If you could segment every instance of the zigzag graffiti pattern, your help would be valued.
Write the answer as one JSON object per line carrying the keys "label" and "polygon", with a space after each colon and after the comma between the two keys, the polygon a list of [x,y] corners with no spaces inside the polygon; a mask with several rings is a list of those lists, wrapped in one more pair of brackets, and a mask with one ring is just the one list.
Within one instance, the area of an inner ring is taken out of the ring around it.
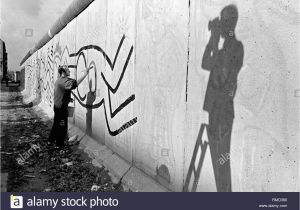
{"label": "zigzag graffiti pattern", "polygon": [[[52,62],[54,63],[58,61],[61,62],[65,53],[67,53],[66,56],[70,57],[77,57],[76,61],[76,65],[72,65],[68,64],[68,68],[74,68],[76,72],[75,75],[77,75],[77,68],[79,60],[82,56],[84,62],[85,68],[87,65],[86,59],[84,53],[85,50],[95,50],[101,53],[110,67],[113,72],[117,59],[125,39],[125,35],[123,35],[118,46],[118,48],[112,62],[109,57],[104,50],[100,47],[96,45],[89,45],[81,47],[76,53],[69,54],[69,50],[66,46],[63,51],[59,54],[55,54]],[[105,77],[101,71],[101,76],[104,82],[108,89],[107,93],[108,95],[109,113],[112,120],[117,114],[134,100],[135,100],[135,95],[133,94],[129,97],[120,105],[113,111],[111,103],[111,93],[115,94],[118,90],[125,74],[127,67],[133,52],[133,45],[131,47],[122,70],[121,74],[115,87],[112,86]],[[89,109],[97,109],[103,105],[104,109],[105,119],[107,128],[111,136],[115,136],[119,134],[123,131],[132,126],[137,122],[137,116],[123,124],[119,129],[113,130],[110,128],[108,116],[104,98],[101,99],[98,103],[94,104],[88,104],[83,102],[86,100],[87,95],[81,95],[79,90],[77,87],[77,94],[72,92],[72,94],[82,107]],[[91,64],[95,66],[95,62],[91,60]],[[96,70],[94,74],[97,74]]]}
{"label": "zigzag graffiti pattern", "polygon": [[[111,93],[115,94],[118,90],[123,79],[125,73],[133,51],[133,45],[131,47],[122,70],[122,72],[116,86],[112,87],[107,80],[101,71],[101,76],[106,85],[108,89],[108,99],[109,105],[110,117],[113,118],[124,108],[136,98],[134,94],[127,98],[120,106],[115,109],[117,110],[112,111],[111,100]],[[123,124],[119,129],[112,131],[110,128],[108,120],[107,112],[105,104],[105,100],[103,99],[96,104],[91,105],[83,103],[87,95],[81,96],[77,87],[78,97],[73,92],[73,95],[79,102],[82,106],[89,109],[93,109],[98,108],[103,105],[106,123],[110,135],[115,136],[133,125],[137,122],[137,117],[134,118]],[[114,58],[113,63],[109,57],[102,48],[96,45],[89,45],[82,47],[75,53],[70,54],[70,57],[78,56],[76,66],[76,70],[77,72],[77,67],[80,56],[83,56],[85,65],[86,67],[86,60],[83,53],[84,50],[93,49],[101,53],[110,67],[112,71],[113,71],[120,51],[122,47],[125,38],[124,34],[120,42]]]}
{"label": "zigzag graffiti pattern", "polygon": [[[41,95],[42,99],[48,103],[53,108],[54,88],[54,69],[61,63],[63,58],[68,58],[77,57],[76,61],[76,65],[71,64],[67,64],[69,68],[74,68],[77,76],[77,68],[79,60],[82,56],[86,68],[87,66],[86,57],[85,59],[84,51],[89,50],[95,50],[101,53],[111,70],[113,72],[121,49],[125,39],[125,35],[123,35],[121,39],[113,60],[110,59],[110,58],[102,48],[96,45],[89,45],[81,47],[77,52],[70,54],[68,49],[66,46],[62,51],[58,52],[53,50],[53,46],[48,47],[47,50],[46,55],[42,54],[40,59],[37,59],[37,69],[32,62],[34,59],[29,60],[26,65],[26,87],[30,92],[30,96],[37,91]],[[131,46],[129,51],[121,73],[116,85],[112,86],[102,72],[100,73],[102,79],[107,87],[109,111],[105,104],[105,100],[103,97],[97,104],[88,104],[84,102],[87,96],[85,93],[82,97],[77,87],[77,94],[72,93],[72,94],[82,107],[89,109],[97,109],[103,105],[105,117],[106,125],[110,135],[115,136],[137,123],[137,117],[135,117],[123,124],[117,130],[112,130],[110,127],[108,118],[112,119],[121,111],[133,101],[135,100],[135,94],[131,95],[114,110],[112,108],[111,94],[116,94],[123,79],[130,60],[133,52],[133,46]],[[35,70],[40,72],[39,77],[35,82],[34,77]],[[97,78],[97,74],[95,62],[91,60],[90,65],[94,65],[95,71],[95,78]]]}

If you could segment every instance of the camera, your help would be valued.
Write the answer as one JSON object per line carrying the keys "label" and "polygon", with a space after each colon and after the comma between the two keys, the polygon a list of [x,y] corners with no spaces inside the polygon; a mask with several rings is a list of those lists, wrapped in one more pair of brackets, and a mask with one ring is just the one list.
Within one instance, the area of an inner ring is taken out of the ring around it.
{"label": "camera", "polygon": [[209,31],[214,30],[221,28],[220,27],[220,22],[219,17],[218,17],[214,19],[209,21],[208,26],[208,30],[211,30]]}

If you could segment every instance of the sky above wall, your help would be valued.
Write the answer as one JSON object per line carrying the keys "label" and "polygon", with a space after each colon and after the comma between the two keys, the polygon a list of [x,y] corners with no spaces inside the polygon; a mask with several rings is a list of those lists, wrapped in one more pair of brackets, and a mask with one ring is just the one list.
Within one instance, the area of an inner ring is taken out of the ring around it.
{"label": "sky above wall", "polygon": [[74,0],[0,0],[0,38],[5,42],[8,55],[8,71],[15,71],[20,70],[19,63],[26,54],[34,45],[49,29],[52,25],[63,13],[71,3]]}

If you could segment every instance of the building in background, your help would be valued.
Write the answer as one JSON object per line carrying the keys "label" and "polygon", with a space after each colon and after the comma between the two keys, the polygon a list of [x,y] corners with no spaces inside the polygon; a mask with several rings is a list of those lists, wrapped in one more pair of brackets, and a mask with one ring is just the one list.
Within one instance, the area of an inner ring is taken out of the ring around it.
{"label": "building in background", "polygon": [[7,73],[7,54],[6,50],[5,43],[4,41],[0,39],[0,73],[1,81],[5,80]]}
{"label": "building in background", "polygon": [[14,81],[16,82],[20,82],[21,78],[20,79],[21,73],[21,71],[17,71],[13,73],[15,74]]}
{"label": "building in background", "polygon": [[16,72],[14,71],[10,71],[12,70],[6,72],[6,77],[7,77],[9,81],[14,81],[15,83],[16,79]]}

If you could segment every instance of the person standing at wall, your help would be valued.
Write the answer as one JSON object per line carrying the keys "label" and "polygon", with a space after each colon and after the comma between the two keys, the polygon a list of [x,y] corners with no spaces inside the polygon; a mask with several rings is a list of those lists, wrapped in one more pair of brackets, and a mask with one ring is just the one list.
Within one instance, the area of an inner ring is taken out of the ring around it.
{"label": "person standing at wall", "polygon": [[[231,182],[230,155],[231,135],[234,116],[234,99],[237,88],[237,78],[243,64],[244,51],[242,42],[237,40],[235,34],[235,29],[238,18],[238,11],[235,5],[229,5],[222,9],[220,17],[218,17],[211,21],[209,21],[208,28],[211,32],[211,36],[204,52],[202,63],[202,68],[206,70],[210,71],[210,75],[207,87],[203,109],[209,113],[208,137],[217,189],[220,192],[228,192],[232,191]],[[223,46],[219,49],[219,43],[222,37],[223,41]],[[225,161],[219,161],[222,157],[226,157]]]}
{"label": "person standing at wall", "polygon": [[54,88],[54,120],[53,124],[48,141],[48,145],[52,145],[55,141],[57,147],[61,149],[64,145],[64,142],[67,137],[68,129],[68,120],[67,122],[68,114],[68,105],[71,100],[71,90],[77,88],[87,76],[89,71],[92,67],[87,68],[84,73],[77,81],[73,79],[69,78],[70,74],[70,70],[69,70],[68,66],[64,65],[58,67],[58,72],[59,76],[55,83]]}

